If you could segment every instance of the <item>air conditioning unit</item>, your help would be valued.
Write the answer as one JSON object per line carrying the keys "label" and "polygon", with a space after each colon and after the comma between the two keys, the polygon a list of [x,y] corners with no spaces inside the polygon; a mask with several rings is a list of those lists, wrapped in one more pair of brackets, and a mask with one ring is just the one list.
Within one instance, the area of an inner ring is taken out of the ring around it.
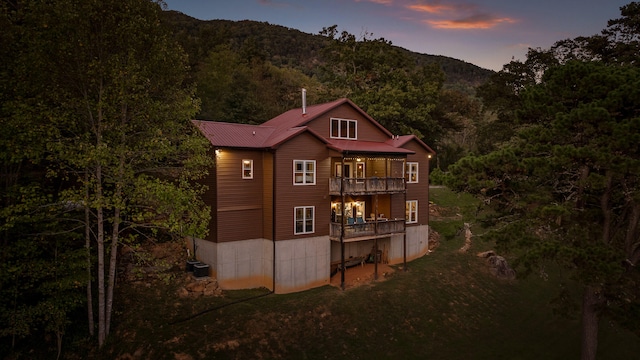
{"label": "air conditioning unit", "polygon": [[205,277],[209,276],[209,265],[207,264],[202,263],[198,263],[193,265],[193,274],[196,278],[201,277]]}

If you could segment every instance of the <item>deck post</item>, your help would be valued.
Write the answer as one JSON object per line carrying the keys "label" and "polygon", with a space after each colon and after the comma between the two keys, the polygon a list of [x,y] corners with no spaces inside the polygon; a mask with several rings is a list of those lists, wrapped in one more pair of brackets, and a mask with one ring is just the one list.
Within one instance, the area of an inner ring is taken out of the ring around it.
{"label": "deck post", "polygon": [[[345,180],[345,174],[342,174],[340,185],[341,207],[341,232],[340,236],[341,258],[341,289],[345,291],[345,246],[344,242],[345,230],[346,217],[345,210],[345,196],[344,192]],[[344,155],[342,159],[342,164],[344,164]]]}

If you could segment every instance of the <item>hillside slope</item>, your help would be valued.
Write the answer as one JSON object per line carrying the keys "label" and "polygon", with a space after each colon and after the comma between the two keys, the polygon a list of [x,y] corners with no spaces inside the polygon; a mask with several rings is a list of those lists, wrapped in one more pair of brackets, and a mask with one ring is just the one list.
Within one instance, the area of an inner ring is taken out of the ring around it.
{"label": "hillside slope", "polygon": [[[302,71],[309,76],[314,75],[318,65],[323,62],[320,50],[325,46],[327,38],[317,34],[309,34],[292,28],[261,22],[246,20],[241,21],[219,20],[199,20],[179,12],[173,11],[166,11],[166,21],[189,55],[192,65],[196,65],[199,60],[204,58],[210,50],[222,45],[229,46],[232,50],[241,51],[247,56],[254,56],[264,58],[279,67],[291,67]],[[446,75],[445,86],[463,89],[476,87],[486,81],[493,71],[456,59],[444,56],[417,53],[405,49],[415,60],[417,64],[426,64],[437,63]]]}

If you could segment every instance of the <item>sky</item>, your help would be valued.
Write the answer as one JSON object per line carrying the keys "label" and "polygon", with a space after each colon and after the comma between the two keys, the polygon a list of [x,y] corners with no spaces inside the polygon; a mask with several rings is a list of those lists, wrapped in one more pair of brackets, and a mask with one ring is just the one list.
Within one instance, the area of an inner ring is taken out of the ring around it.
{"label": "sky", "polygon": [[556,41],[583,36],[596,35],[606,28],[608,20],[620,18],[620,8],[632,0],[293,0],[165,0],[168,10],[176,10],[200,20],[254,20],[296,29],[306,33],[317,34],[325,27],[336,25],[339,32],[346,31],[360,39],[366,34],[369,39],[383,38],[395,45],[418,53],[447,56],[468,62],[484,68],[498,71],[512,60],[525,60],[528,48],[550,48]]}

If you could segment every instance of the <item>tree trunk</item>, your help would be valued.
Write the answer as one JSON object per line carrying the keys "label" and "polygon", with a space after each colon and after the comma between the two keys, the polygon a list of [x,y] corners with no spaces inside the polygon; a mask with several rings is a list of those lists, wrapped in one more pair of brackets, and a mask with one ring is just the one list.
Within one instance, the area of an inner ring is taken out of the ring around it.
{"label": "tree trunk", "polygon": [[582,339],[581,360],[595,360],[596,356],[598,341],[599,311],[598,308],[602,301],[595,286],[586,286],[583,296],[582,321]]}
{"label": "tree trunk", "polygon": [[116,207],[114,214],[111,248],[111,254],[110,258],[109,271],[106,307],[106,328],[105,326],[106,335],[109,335],[112,309],[113,303],[113,298],[115,283],[116,270],[117,260],[119,224],[120,222],[120,209]]}
{"label": "tree trunk", "polygon": [[105,267],[104,258],[105,253],[104,244],[104,217],[102,201],[101,166],[98,164],[96,171],[96,196],[98,203],[96,208],[97,224],[97,248],[98,266],[97,270],[98,290],[98,344],[100,348],[103,345],[106,338],[105,315],[105,276],[104,271]]}
{"label": "tree trunk", "polygon": [[88,176],[88,172],[85,176],[85,191],[86,189],[85,198],[85,242],[87,265],[87,286],[86,290],[87,296],[87,318],[90,337],[94,335],[94,320],[93,307],[92,292],[91,265],[92,267],[91,258],[91,235],[90,212],[88,203],[89,199]]}

